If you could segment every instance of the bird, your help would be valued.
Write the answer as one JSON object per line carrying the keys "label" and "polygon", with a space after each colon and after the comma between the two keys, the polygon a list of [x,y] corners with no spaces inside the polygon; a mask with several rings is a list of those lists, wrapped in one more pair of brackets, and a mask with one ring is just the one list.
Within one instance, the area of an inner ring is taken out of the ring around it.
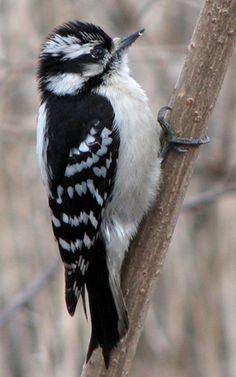
{"label": "bird", "polygon": [[39,164],[49,203],[53,231],[65,269],[65,300],[69,315],[74,316],[78,299],[82,296],[86,317],[87,315],[86,302],[88,297],[91,321],[91,336],[87,354],[86,363],[90,358],[95,348],[101,347],[106,368],[109,367],[111,352],[128,332],[129,322],[126,306],[120,286],[120,270],[127,250],[138,229],[140,223],[155,199],[161,179],[161,171],[160,138],[161,130],[151,112],[145,92],[130,74],[127,55],[129,47],[143,34],[144,28],[123,37],[111,37],[96,25],[75,20],[60,25],[49,35],[41,47],[38,66],[38,82],[41,99],[38,115],[36,148]]}

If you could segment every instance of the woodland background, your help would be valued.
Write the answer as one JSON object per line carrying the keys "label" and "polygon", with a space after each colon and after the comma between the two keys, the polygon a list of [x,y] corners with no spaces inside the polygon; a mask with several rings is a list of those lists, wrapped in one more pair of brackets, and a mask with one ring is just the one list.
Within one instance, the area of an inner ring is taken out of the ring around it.
{"label": "woodland background", "polygon": [[[186,49],[202,4],[202,0],[110,0],[66,0],[0,0],[0,239],[0,377],[72,377],[79,376],[89,342],[90,326],[86,323],[81,305],[73,320],[67,315],[64,299],[64,279],[62,266],[57,260],[57,248],[52,235],[46,198],[35,156],[35,135],[37,111],[39,104],[36,79],[37,59],[40,47],[46,36],[55,26],[67,20],[76,19],[94,22],[101,26],[112,36],[120,36],[144,26],[146,32],[130,50],[130,65],[134,76],[147,92],[152,110],[155,114],[160,107],[167,104],[181,69]],[[134,361],[131,377],[232,377],[236,376],[236,246],[236,72],[236,55],[234,54],[218,101],[210,120],[208,133],[212,139],[211,145],[202,147],[195,171],[153,299]],[[35,287],[45,281],[38,293],[33,294]],[[14,310],[20,299],[24,299],[24,305]]]}

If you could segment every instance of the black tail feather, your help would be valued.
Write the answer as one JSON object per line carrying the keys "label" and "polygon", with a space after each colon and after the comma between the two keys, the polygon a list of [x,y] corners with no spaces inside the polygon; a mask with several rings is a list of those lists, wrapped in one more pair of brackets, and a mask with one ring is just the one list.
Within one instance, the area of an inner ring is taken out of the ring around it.
{"label": "black tail feather", "polygon": [[65,268],[65,298],[68,312],[72,316],[74,315],[78,300],[81,294],[82,294],[83,304],[86,318],[87,318],[87,314],[85,302],[85,293],[84,280],[78,267],[76,270]]}
{"label": "black tail feather", "polygon": [[72,316],[74,315],[77,304],[78,299],[75,294],[73,287],[75,280],[75,275],[74,271],[66,269],[65,267],[65,297],[68,313]]}
{"label": "black tail feather", "polygon": [[108,270],[105,246],[102,240],[98,240],[98,244],[93,256],[93,260],[90,260],[89,268],[86,275],[86,284],[89,300],[92,330],[90,343],[87,355],[87,362],[95,349],[99,346],[102,348],[103,355],[106,368],[109,366],[110,356],[112,350],[128,330],[128,320],[127,313],[121,291],[114,277],[112,277]]}
{"label": "black tail feather", "polygon": [[87,310],[86,303],[85,290],[85,286],[83,286],[82,289],[81,293],[83,305],[84,312],[85,314],[86,320],[88,320]]}

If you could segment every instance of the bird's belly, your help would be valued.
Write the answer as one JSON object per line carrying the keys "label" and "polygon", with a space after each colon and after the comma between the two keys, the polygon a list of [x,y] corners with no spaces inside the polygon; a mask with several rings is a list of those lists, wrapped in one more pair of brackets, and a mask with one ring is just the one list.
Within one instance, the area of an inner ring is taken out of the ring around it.
{"label": "bird's belly", "polygon": [[115,116],[114,126],[118,132],[120,140],[119,154],[117,164],[117,169],[112,196],[106,207],[101,228],[102,236],[106,240],[107,246],[110,251],[115,250],[122,254],[128,247],[130,239],[133,237],[143,216],[155,198],[160,177],[160,161],[158,154],[160,147],[160,130],[155,121],[149,108],[146,95],[136,81],[128,76],[121,76],[108,86],[99,88],[99,94],[103,95],[111,102]]}

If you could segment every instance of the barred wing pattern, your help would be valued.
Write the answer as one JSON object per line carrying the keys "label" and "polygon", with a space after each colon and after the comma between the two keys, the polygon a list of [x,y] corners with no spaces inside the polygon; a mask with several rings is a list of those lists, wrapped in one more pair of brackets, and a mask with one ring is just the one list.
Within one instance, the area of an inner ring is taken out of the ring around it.
{"label": "barred wing pattern", "polygon": [[98,120],[92,122],[87,135],[80,144],[70,149],[68,158],[68,162],[62,180],[57,186],[57,196],[49,199],[49,204],[52,211],[52,222],[54,234],[57,240],[61,256],[65,266],[66,298],[67,307],[70,314],[73,315],[81,292],[83,293],[85,281],[91,258],[94,258],[95,253],[100,253],[96,248],[96,244],[100,236],[99,232],[104,209],[111,196],[118,154],[119,142],[119,138],[116,132],[111,127],[105,126]]}

